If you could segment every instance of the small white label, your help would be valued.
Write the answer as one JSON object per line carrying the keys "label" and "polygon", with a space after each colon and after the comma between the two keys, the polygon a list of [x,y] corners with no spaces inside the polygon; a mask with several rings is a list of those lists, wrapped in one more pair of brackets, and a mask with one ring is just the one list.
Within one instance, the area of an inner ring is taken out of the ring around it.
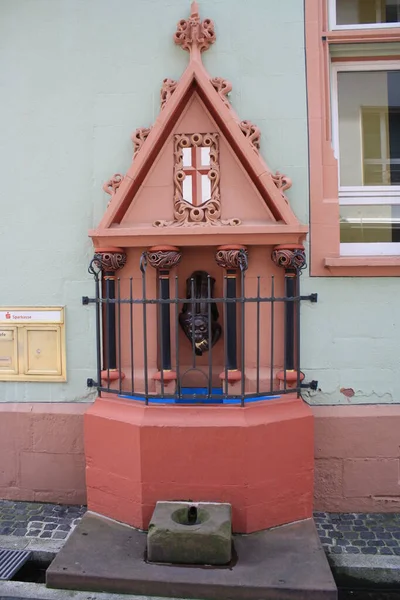
{"label": "small white label", "polygon": [[0,341],[12,341],[14,338],[13,333],[15,333],[11,330],[0,330]]}
{"label": "small white label", "polygon": [[0,356],[0,367],[7,367],[12,365],[12,361],[11,357],[4,357]]}
{"label": "small white label", "polygon": [[0,310],[0,321],[8,323],[17,323],[21,322],[26,323],[45,322],[62,323],[62,310],[34,310],[30,309],[26,310],[22,309],[16,310]]}

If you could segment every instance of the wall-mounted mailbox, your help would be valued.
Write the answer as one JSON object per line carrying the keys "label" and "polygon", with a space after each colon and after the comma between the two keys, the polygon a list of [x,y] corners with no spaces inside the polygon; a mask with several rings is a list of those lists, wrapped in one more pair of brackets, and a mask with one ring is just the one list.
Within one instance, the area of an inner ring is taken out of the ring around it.
{"label": "wall-mounted mailbox", "polygon": [[0,308],[0,381],[66,381],[65,339],[65,330],[64,309],[60,307],[11,307],[9,308]]}

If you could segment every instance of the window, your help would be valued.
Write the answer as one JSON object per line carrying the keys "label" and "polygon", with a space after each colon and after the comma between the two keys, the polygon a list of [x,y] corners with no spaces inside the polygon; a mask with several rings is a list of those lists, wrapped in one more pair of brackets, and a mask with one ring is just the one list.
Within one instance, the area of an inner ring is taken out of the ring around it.
{"label": "window", "polygon": [[400,21],[400,0],[331,0],[330,7],[330,25],[331,29],[362,28],[371,27],[392,27],[398,25]]}
{"label": "window", "polygon": [[347,62],[332,63],[332,103],[333,141],[335,155],[338,160],[339,170],[340,227],[340,255],[400,254],[399,220],[400,212],[400,76],[399,63],[395,61],[386,63],[379,62],[359,61],[355,63]]}
{"label": "window", "polygon": [[307,85],[309,116],[310,164],[310,226],[311,275],[338,275],[379,276],[400,275],[400,0],[305,0],[306,31]]}

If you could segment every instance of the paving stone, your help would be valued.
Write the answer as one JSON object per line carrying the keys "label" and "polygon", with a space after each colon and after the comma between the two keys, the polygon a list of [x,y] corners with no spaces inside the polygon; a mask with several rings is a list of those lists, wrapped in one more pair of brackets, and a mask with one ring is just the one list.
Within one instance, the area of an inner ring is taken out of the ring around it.
{"label": "paving stone", "polygon": [[62,531],[55,531],[52,536],[52,539],[66,539],[67,535],[68,537],[68,532]]}
{"label": "paving stone", "polygon": [[45,524],[44,528],[45,532],[46,530],[48,531],[55,530],[58,526],[58,524],[54,523],[49,523]]}
{"label": "paving stone", "polygon": [[367,527],[364,525],[356,525],[353,527],[354,531],[359,532],[363,532],[368,531],[368,527]]}
{"label": "paving stone", "polygon": [[387,539],[389,540],[385,540],[386,547],[387,546],[392,547],[399,546],[399,542],[397,540],[391,539]]}
{"label": "paving stone", "polygon": [[331,548],[331,552],[335,554],[341,554],[343,552],[343,548],[338,546],[335,546]]}
{"label": "paving stone", "polygon": [[366,546],[366,541],[364,540],[355,540],[352,542],[354,546],[361,547]]}
{"label": "paving stone", "polygon": [[382,547],[384,548],[379,548],[379,554],[384,555],[393,555],[393,551],[392,549],[387,547]]}
{"label": "paving stone", "polygon": [[369,554],[373,555],[377,554],[377,548],[375,547],[363,547],[365,548],[361,548],[361,553],[364,554]]}
{"label": "paving stone", "polygon": [[393,552],[397,555],[400,555],[400,547],[396,546],[398,547],[394,547],[392,548]]}
{"label": "paving stone", "polygon": [[366,531],[368,532],[361,532],[360,534],[360,538],[363,539],[367,540],[372,539],[376,539],[376,535],[372,532]]}
{"label": "paving stone", "polygon": [[384,541],[380,540],[368,540],[367,542],[367,546],[372,547],[380,547],[385,546],[385,545]]}
{"label": "paving stone", "polygon": [[347,553],[353,554],[360,553],[360,548],[352,546],[347,546],[345,549]]}
{"label": "paving stone", "polygon": [[40,530],[32,530],[34,529],[27,531],[26,537],[38,537],[39,535],[42,531]]}
{"label": "paving stone", "polygon": [[27,531],[27,529],[25,528],[16,528],[13,533],[13,535],[21,537],[26,535]]}
{"label": "paving stone", "polygon": [[40,538],[51,538],[52,534],[52,532],[50,531],[44,531],[40,534]]}
{"label": "paving stone", "polygon": [[12,527],[1,527],[0,530],[0,535],[9,535],[13,534],[14,530]]}

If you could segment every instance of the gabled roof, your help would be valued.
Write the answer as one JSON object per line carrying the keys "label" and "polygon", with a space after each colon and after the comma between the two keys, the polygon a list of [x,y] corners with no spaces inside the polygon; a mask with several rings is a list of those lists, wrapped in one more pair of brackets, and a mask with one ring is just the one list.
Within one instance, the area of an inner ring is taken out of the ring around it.
{"label": "gabled roof", "polygon": [[[112,197],[98,228],[90,233],[96,245],[103,244],[105,240],[122,245],[139,245],[151,238],[151,243],[164,243],[170,235],[179,238],[179,243],[186,245],[188,235],[204,236],[204,243],[214,231],[220,241],[227,234],[243,235],[247,239],[251,233],[258,234],[279,233],[281,241],[299,241],[304,238],[308,228],[299,224],[283,192],[291,186],[290,179],[278,173],[272,173],[259,153],[259,143],[260,133],[257,127],[248,121],[240,121],[230,104],[227,95],[232,88],[229,82],[221,78],[211,78],[202,63],[201,54],[215,41],[214,24],[208,19],[200,21],[197,2],[192,2],[190,19],[179,21],[174,38],[175,42],[190,53],[189,64],[178,82],[164,80],[161,96],[161,111],[153,126],[149,129],[139,128],[132,137],[135,148],[134,161],[125,176],[117,174],[103,187]],[[145,227],[123,227],[121,223],[128,210],[134,205],[136,196],[165,143],[194,94],[197,94],[250,178],[267,207],[270,221],[266,226],[244,224],[232,228],[223,225],[217,228],[212,226],[190,227],[190,232],[181,228],[166,227],[161,231],[150,223]]]}

